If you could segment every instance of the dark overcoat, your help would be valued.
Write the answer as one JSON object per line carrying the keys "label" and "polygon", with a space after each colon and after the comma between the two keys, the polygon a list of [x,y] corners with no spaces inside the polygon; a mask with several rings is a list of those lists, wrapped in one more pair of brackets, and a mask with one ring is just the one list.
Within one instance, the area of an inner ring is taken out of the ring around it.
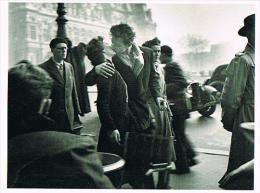
{"label": "dark overcoat", "polygon": [[85,57],[85,55],[80,55],[77,48],[79,47],[73,47],[68,53],[68,55],[66,61],[72,64],[74,70],[75,76],[75,82],[76,84],[78,97],[81,113],[85,114],[85,113],[91,112],[89,99],[87,86],[85,84],[85,74],[86,70],[84,61]]}
{"label": "dark overcoat", "polygon": [[115,67],[121,75],[126,83],[129,97],[129,107],[133,115],[137,121],[141,130],[144,130],[151,126],[151,115],[149,114],[148,99],[151,95],[155,99],[158,97],[162,97],[160,87],[160,82],[159,84],[160,77],[158,72],[157,72],[153,63],[153,54],[151,49],[144,47],[140,47],[144,60],[144,65],[140,73],[136,77],[132,69],[128,65],[124,64],[124,61],[120,59],[119,55],[115,55],[112,59],[113,63],[114,63]]}
{"label": "dark overcoat", "polygon": [[57,124],[55,128],[58,130],[63,131],[69,132],[73,130],[74,124],[74,115],[80,113],[80,109],[78,101],[77,93],[75,83],[74,72],[73,68],[71,64],[64,61],[64,67],[63,71],[65,75],[62,77],[55,64],[51,57],[49,60],[39,65],[42,68],[47,71],[54,81],[51,94],[52,103],[50,108],[49,115]]}

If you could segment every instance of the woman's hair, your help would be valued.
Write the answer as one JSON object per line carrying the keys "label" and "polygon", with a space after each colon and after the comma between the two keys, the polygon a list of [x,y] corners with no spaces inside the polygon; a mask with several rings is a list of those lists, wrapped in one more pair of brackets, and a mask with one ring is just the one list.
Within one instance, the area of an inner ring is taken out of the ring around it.
{"label": "woman's hair", "polygon": [[96,66],[97,65],[102,63],[106,61],[104,53],[104,48],[103,37],[99,36],[96,38],[91,39],[87,46],[87,55],[89,60],[91,61],[92,65]]}
{"label": "woman's hair", "polygon": [[[8,105],[11,105],[7,108],[12,111],[13,110],[15,111],[19,109],[23,111],[23,107],[28,109],[24,109],[24,112],[31,111],[32,112],[37,111],[41,101],[47,95],[46,93],[50,92],[52,85],[53,81],[46,71],[37,66],[33,65],[29,63],[21,63],[10,69],[8,73]],[[13,106],[16,109],[12,109]]]}
{"label": "woman's hair", "polygon": [[134,40],[136,35],[135,34],[135,33],[131,27],[127,24],[126,24],[120,23],[122,24],[112,26],[110,30],[111,35],[117,38],[122,38],[124,42],[126,45],[130,45]]}
{"label": "woman's hair", "polygon": [[154,38],[151,40],[149,40],[143,43],[142,46],[143,46],[147,47],[152,48],[152,46],[160,46],[161,42],[156,36],[155,38]]}

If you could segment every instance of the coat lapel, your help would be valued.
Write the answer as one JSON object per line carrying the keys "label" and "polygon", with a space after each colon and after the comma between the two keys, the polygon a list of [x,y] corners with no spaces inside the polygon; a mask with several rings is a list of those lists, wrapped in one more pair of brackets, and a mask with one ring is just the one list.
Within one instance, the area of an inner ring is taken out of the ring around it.
{"label": "coat lapel", "polygon": [[49,69],[48,73],[49,71],[50,76],[58,82],[62,84],[64,84],[64,81],[60,73],[57,68],[55,63],[53,62],[51,58],[50,58],[48,63],[47,66],[48,70]]}

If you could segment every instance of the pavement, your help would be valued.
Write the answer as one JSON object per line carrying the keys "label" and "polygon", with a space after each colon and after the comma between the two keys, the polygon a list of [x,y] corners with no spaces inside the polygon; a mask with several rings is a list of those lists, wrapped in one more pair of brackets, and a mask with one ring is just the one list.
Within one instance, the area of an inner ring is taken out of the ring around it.
{"label": "pavement", "polygon": [[[221,190],[218,186],[218,181],[223,175],[225,173],[228,161],[228,151],[216,150],[213,149],[195,148],[198,154],[196,158],[200,163],[192,167],[190,173],[186,174],[170,174],[170,182],[169,184],[172,189],[181,190]],[[94,135],[97,140],[100,126],[99,118],[96,112],[91,112],[80,118],[84,125],[84,129],[83,132]]]}

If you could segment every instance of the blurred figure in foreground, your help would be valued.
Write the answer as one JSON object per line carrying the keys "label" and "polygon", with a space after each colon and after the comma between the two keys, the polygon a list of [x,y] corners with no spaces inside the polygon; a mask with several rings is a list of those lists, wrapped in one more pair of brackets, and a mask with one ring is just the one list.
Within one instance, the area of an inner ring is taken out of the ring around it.
{"label": "blurred figure in foreground", "polygon": [[185,121],[189,116],[189,112],[185,109],[186,104],[185,99],[185,90],[188,85],[182,70],[178,64],[173,60],[173,51],[169,46],[165,45],[161,47],[161,55],[160,57],[161,63],[166,64],[165,69],[164,67],[165,73],[166,90],[168,101],[175,104],[170,106],[173,114],[172,126],[174,131],[176,141],[175,142],[176,160],[175,162],[176,170],[172,171],[172,173],[181,174],[190,172],[189,167],[198,163],[194,158],[196,155],[191,143],[187,137],[185,133]]}
{"label": "blurred figure in foreground", "polygon": [[[240,166],[254,158],[254,150],[253,146],[249,145],[247,141],[243,137],[243,132],[240,126],[240,123],[245,122],[254,122],[254,105],[255,71],[255,14],[247,16],[244,20],[244,25],[238,32],[239,35],[247,38],[248,42],[243,52],[237,53],[235,57],[231,62],[227,68],[227,78],[226,78],[222,95],[221,108],[222,106],[222,122],[224,128],[232,133],[230,152],[228,166],[226,173],[227,174]],[[253,189],[253,178],[251,184],[243,183],[246,181],[237,182],[237,189]],[[224,186],[223,186],[223,188],[229,188]],[[236,189],[234,186],[232,189]]]}
{"label": "blurred figure in foreground", "polygon": [[95,143],[92,138],[85,136],[81,136],[63,132],[57,132],[53,131],[55,126],[54,121],[47,116],[51,103],[50,97],[53,81],[47,72],[37,66],[25,63],[20,64],[9,70],[8,77],[8,188],[113,188],[113,186],[108,178],[104,175],[101,163],[97,156]]}

